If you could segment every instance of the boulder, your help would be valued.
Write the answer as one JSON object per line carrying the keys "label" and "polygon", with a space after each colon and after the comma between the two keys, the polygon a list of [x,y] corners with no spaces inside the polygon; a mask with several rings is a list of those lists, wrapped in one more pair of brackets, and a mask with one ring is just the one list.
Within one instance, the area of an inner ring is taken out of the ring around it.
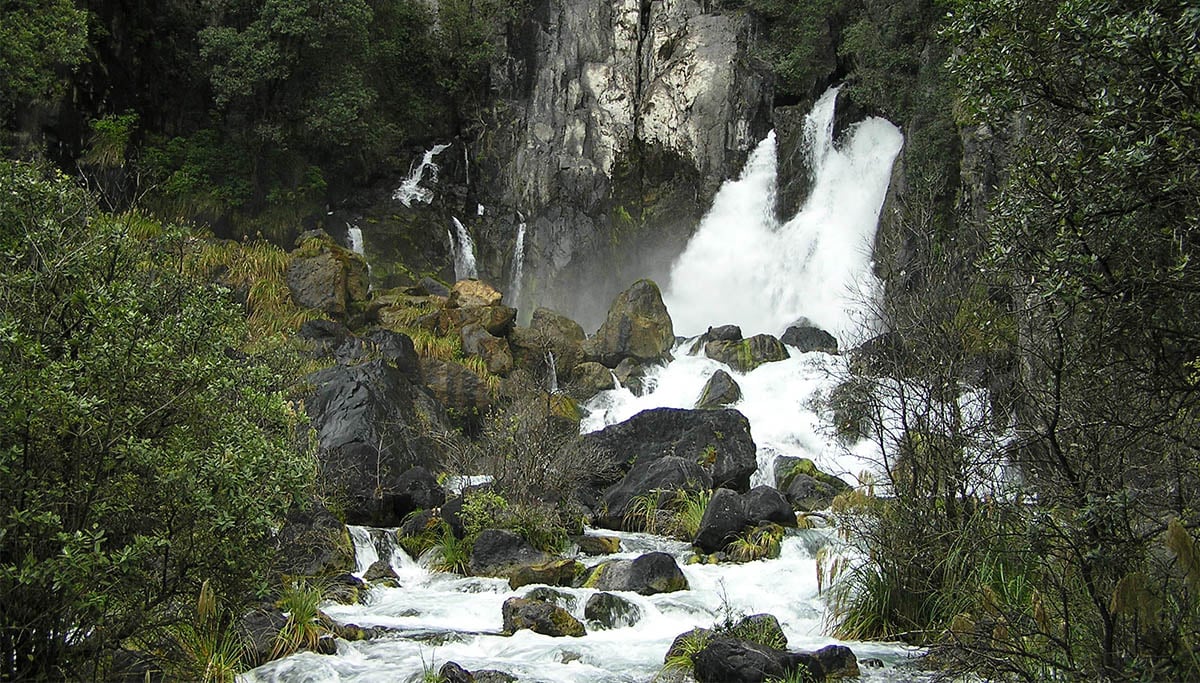
{"label": "boulder", "polygon": [[521,566],[542,564],[551,560],[548,555],[534,548],[520,536],[507,530],[487,529],[479,533],[474,543],[469,561],[469,570],[475,576],[506,576],[513,570]]}
{"label": "boulder", "polygon": [[632,591],[644,595],[650,595],[688,589],[688,581],[672,556],[661,552],[652,552],[633,559],[609,560],[596,565],[587,576],[583,583],[585,587],[592,588],[602,591]]}
{"label": "boulder", "polygon": [[812,352],[817,351],[832,354],[838,354],[838,343],[836,338],[829,333],[815,326],[791,326],[785,331],[780,340],[784,344],[795,347],[802,352]]}
{"label": "boulder", "polygon": [[539,564],[516,567],[509,572],[509,586],[514,590],[526,585],[539,584],[550,586],[571,586],[576,578],[584,569],[582,564],[574,560],[568,559],[561,559]]}
{"label": "boulder", "polygon": [[503,294],[484,281],[476,279],[466,279],[455,282],[450,290],[447,307],[452,308],[489,307],[500,304]]}
{"label": "boulder", "polygon": [[434,475],[427,469],[421,466],[417,466],[410,469],[400,476],[397,480],[392,500],[395,514],[402,520],[411,513],[420,510],[429,510],[442,504],[445,500],[445,493]]}
{"label": "boulder", "polygon": [[348,338],[353,336],[351,331],[342,323],[321,319],[304,321],[297,333],[297,337],[306,341],[312,342],[319,352],[324,353],[329,352],[341,345]]}
{"label": "boulder", "polygon": [[625,518],[635,498],[649,494],[654,491],[696,491],[710,489],[713,483],[710,476],[697,462],[673,456],[667,456],[653,460],[646,460],[638,462],[623,479],[605,492],[601,509],[595,520],[596,526],[620,530],[641,530],[640,528],[626,529]]}
{"label": "boulder", "polygon": [[[694,675],[698,683],[758,683],[771,679],[784,679],[796,672],[798,668],[815,661],[804,655],[780,650],[730,636],[718,634],[708,639],[703,648],[692,657],[694,664]],[[824,680],[822,673],[809,668],[808,672],[816,680]]]}
{"label": "boulder", "polygon": [[592,362],[586,362],[578,365],[572,370],[567,388],[567,392],[575,399],[579,401],[587,401],[601,391],[614,389],[616,385],[611,370],[598,363]]}
{"label": "boulder", "polygon": [[796,516],[786,497],[779,491],[771,487],[763,485],[754,488],[742,495],[742,499],[746,515],[753,525],[763,522],[770,522],[785,527],[795,527],[797,523]]}
{"label": "boulder", "polygon": [[477,325],[485,330],[490,334],[501,337],[507,336],[513,329],[516,317],[516,310],[508,306],[491,306],[460,308],[444,308],[436,313],[435,331],[439,334],[446,335],[457,334],[465,327],[469,325]]}
{"label": "boulder", "polygon": [[743,529],[752,524],[752,520],[747,516],[742,498],[732,490],[722,488],[715,491],[706,508],[696,535],[693,541],[694,545],[707,553],[714,553],[724,549]]}
{"label": "boulder", "polygon": [[283,524],[276,536],[276,551],[277,569],[280,574],[299,576],[329,576],[355,569],[353,544],[343,523],[321,504],[314,502],[305,508],[293,507],[287,514]]}
{"label": "boulder", "polygon": [[582,535],[571,538],[578,547],[580,552],[587,555],[607,555],[616,553],[620,551],[620,541],[618,537],[612,536],[590,535]]}
{"label": "boulder", "polygon": [[516,327],[509,336],[517,366],[528,369],[537,376],[547,372],[548,354],[553,357],[555,375],[560,378],[567,378],[577,365],[584,360],[583,344],[585,337],[583,330],[575,321],[549,309],[539,308],[534,313],[528,328]]}
{"label": "boulder", "polygon": [[645,381],[648,368],[645,364],[633,358],[624,358],[613,370],[613,375],[620,384],[636,396],[643,396],[648,388]]}
{"label": "boulder", "polygon": [[502,376],[508,375],[514,367],[513,355],[506,339],[494,336],[479,324],[472,323],[463,327],[460,332],[463,353],[469,356],[477,356],[483,358],[487,364],[487,368],[490,373]]}
{"label": "boulder", "polygon": [[886,332],[863,343],[851,350],[848,354],[850,358],[849,366],[851,375],[871,376],[888,375],[888,373],[903,372],[910,363],[910,354],[901,336],[895,332]]}
{"label": "boulder", "polygon": [[[757,467],[756,448],[749,431],[749,423],[743,415],[735,410],[692,410],[660,408],[641,412],[629,420],[583,436],[585,446],[592,449],[606,464],[620,472],[628,472],[633,464],[658,459],[668,455],[680,457],[699,464],[711,474],[713,486],[743,491],[748,490],[750,477]],[[611,480],[597,483],[611,484]]]}
{"label": "boulder", "polygon": [[832,487],[807,475],[799,474],[790,480],[785,491],[785,495],[789,503],[794,509],[806,512],[829,508],[838,493]]}
{"label": "boulder", "polygon": [[301,307],[318,310],[336,318],[345,318],[353,304],[365,302],[368,298],[369,282],[366,262],[358,255],[337,245],[325,232],[317,230],[304,233],[297,241],[298,248],[291,253],[285,272],[285,278],[294,302]]}
{"label": "boulder", "polygon": [[421,368],[425,387],[448,409],[468,412],[473,411],[484,412],[491,406],[492,396],[487,384],[478,375],[459,363],[445,362],[434,359],[422,359]]}
{"label": "boulder", "polygon": [[790,357],[783,343],[771,335],[761,334],[738,341],[709,341],[704,346],[705,355],[709,358],[724,363],[733,369],[743,373],[748,372],[765,363],[785,360]]}
{"label": "boulder", "polygon": [[656,361],[667,357],[675,341],[672,323],[658,287],[653,281],[644,279],[636,282],[628,289],[617,296],[608,312],[607,318],[594,335],[582,345],[587,359],[599,362],[608,367],[615,368],[625,357],[643,361]]}
{"label": "boulder", "polygon": [[594,628],[611,629],[631,626],[637,623],[643,615],[640,607],[627,599],[610,593],[601,592],[592,595],[586,603],[584,615],[589,625]]}
{"label": "boulder", "polygon": [[516,683],[518,678],[508,673],[490,669],[488,670],[479,670],[474,672],[475,683]]}
{"label": "boulder", "polygon": [[402,372],[413,382],[420,382],[419,358],[411,338],[403,334],[384,329],[377,329],[362,337],[346,337],[333,353],[338,364],[348,365],[375,359],[381,359]]}
{"label": "boulder", "polygon": [[777,618],[769,613],[760,613],[743,617],[728,630],[728,634],[736,637],[779,649],[786,649],[788,640]]}
{"label": "boulder", "polygon": [[525,594],[524,597],[531,600],[538,600],[559,606],[566,610],[570,611],[575,609],[577,605],[577,599],[573,594],[543,586],[534,588]]}
{"label": "boulder", "polygon": [[742,396],[740,388],[734,379],[726,372],[722,370],[717,370],[706,383],[696,404],[696,408],[704,410],[717,409],[727,406],[740,400]]}
{"label": "boulder", "polygon": [[421,292],[425,294],[447,298],[451,295],[451,289],[443,283],[429,276],[425,276],[420,279],[417,286]]}
{"label": "boulder", "polygon": [[856,655],[848,647],[839,645],[829,645],[811,653],[811,657],[818,663],[821,671],[826,679],[858,678],[861,674]]}
{"label": "boulder", "polygon": [[711,629],[697,627],[676,636],[664,656],[664,663],[669,662],[673,658],[685,654],[689,648],[689,641],[696,642],[704,642],[714,634]]}
{"label": "boulder", "polygon": [[245,662],[253,667],[271,661],[277,635],[287,624],[287,616],[276,606],[264,603],[246,612],[237,623],[240,632]]}
{"label": "boulder", "polygon": [[363,580],[368,583],[379,582],[396,582],[399,578],[389,563],[383,559],[379,559],[372,563],[363,576]]}
{"label": "boulder", "polygon": [[543,635],[558,637],[564,636],[581,637],[586,634],[583,624],[573,617],[570,613],[558,606],[536,600],[514,597],[506,600],[502,605],[503,623],[503,630],[510,634],[523,629],[528,629]]}
{"label": "boulder", "polygon": [[704,336],[707,341],[737,341],[742,339],[742,331],[739,326],[730,324],[725,325],[709,327]]}
{"label": "boulder", "polygon": [[355,365],[337,365],[309,375],[305,380],[315,388],[306,401],[306,411],[317,433],[320,474],[328,492],[343,503],[346,523],[393,527],[401,523],[396,497],[402,493],[401,476],[417,465],[430,469],[445,458],[442,446],[429,436],[434,431],[448,431],[443,409],[424,389],[416,385],[404,371],[381,357]]}
{"label": "boulder", "polygon": [[446,662],[441,668],[438,673],[439,679],[442,683],[476,683],[476,679],[474,675],[460,665],[454,662]]}

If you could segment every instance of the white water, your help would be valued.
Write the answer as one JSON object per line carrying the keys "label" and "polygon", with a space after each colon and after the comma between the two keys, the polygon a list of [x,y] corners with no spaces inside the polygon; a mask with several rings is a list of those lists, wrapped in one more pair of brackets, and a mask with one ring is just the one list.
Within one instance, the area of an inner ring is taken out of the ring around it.
{"label": "white water", "polygon": [[478,278],[474,241],[461,221],[456,217],[452,217],[452,224],[454,228],[454,233],[450,240],[454,251],[454,264],[455,276],[457,280]]}
{"label": "white water", "polygon": [[[451,660],[471,670],[499,668],[526,681],[653,681],[673,637],[696,626],[709,627],[726,616],[768,612],[778,617],[793,649],[814,649],[836,641],[825,636],[824,599],[818,594],[816,548],[835,539],[827,529],[789,533],[779,559],[739,564],[687,566],[688,544],[642,534],[620,533],[623,558],[659,549],[677,556],[691,587],[688,591],[646,597],[623,592],[644,611],[641,622],[609,631],[590,628],[584,638],[552,638],[523,630],[512,636],[499,635],[503,600],[532,591],[532,586],[513,591],[502,580],[433,573],[400,552],[391,553],[401,586],[372,588],[363,604],[322,606],[337,621],[392,629],[390,636],[357,643],[339,642],[335,657],[304,653],[260,667],[246,676],[246,681],[411,681]],[[747,334],[779,331],[803,315],[837,335],[844,345],[864,324],[852,294],[852,285],[871,287],[869,248],[894,157],[902,141],[897,129],[878,119],[859,124],[843,150],[834,149],[828,135],[832,120],[832,95],[825,96],[810,121],[816,173],[812,198],[795,218],[781,225],[774,220],[775,142],[773,134],[752,155],[740,179],[725,186],[673,272],[666,299],[677,330],[698,334],[712,324],[739,323]],[[589,401],[584,431],[602,428],[654,406],[693,407],[705,382],[718,367],[732,372],[744,395],[735,407],[748,417],[760,465],[753,482],[770,482],[776,455],[803,455],[852,482],[860,470],[871,468],[869,443],[844,449],[836,445],[822,401],[846,367],[844,357],[808,352],[740,374],[702,356],[688,356],[686,343],[675,350],[676,361],[650,371],[644,380],[649,393],[640,398],[619,386]],[[875,657],[885,661],[884,669],[863,668],[863,680],[894,681],[920,678],[896,666],[910,651],[896,644],[850,643],[858,658]],[[372,535],[353,531],[361,572],[379,549],[366,547]],[[558,589],[577,598],[572,613],[580,620],[590,589]]]}
{"label": "white water", "polygon": [[365,255],[364,249],[363,234],[361,228],[355,224],[347,222],[347,233],[350,250],[359,255]]}
{"label": "white water", "polygon": [[519,305],[523,273],[524,248],[526,231],[526,223],[523,221],[519,223],[514,249],[511,273],[509,305],[514,307]]}
{"label": "white water", "polygon": [[436,183],[439,169],[434,161],[435,157],[450,146],[449,144],[438,144],[425,152],[421,160],[410,172],[393,193],[393,199],[398,200],[407,207],[412,207],[414,202],[428,204],[434,199],[434,193],[432,189],[421,184],[428,177],[429,183]]}
{"label": "white water", "polygon": [[805,122],[814,173],[811,195],[797,215],[781,225],[774,216],[777,165],[775,136],[772,132],[753,152],[738,180],[722,186],[696,234],[673,266],[664,298],[678,335],[702,334],[709,325],[739,324],[747,337],[756,333],[778,334],[802,316],[835,335],[845,348],[871,334],[862,303],[873,296],[878,283],[871,272],[871,249],[894,158],[903,144],[899,129],[882,119],[870,119],[856,124],[843,148],[833,147],[832,128],[836,90],[830,90],[820,99]]}

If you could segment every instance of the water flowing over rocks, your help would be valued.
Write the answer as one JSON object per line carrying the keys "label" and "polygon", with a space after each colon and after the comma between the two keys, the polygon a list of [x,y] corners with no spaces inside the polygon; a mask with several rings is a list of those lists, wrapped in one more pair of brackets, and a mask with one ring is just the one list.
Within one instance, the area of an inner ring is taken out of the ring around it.
{"label": "water flowing over rocks", "polygon": [[555,637],[571,636],[580,638],[586,634],[584,626],[568,612],[560,607],[545,602],[514,597],[506,600],[503,605],[503,627],[505,632],[514,633],[523,629],[528,629],[540,634]]}

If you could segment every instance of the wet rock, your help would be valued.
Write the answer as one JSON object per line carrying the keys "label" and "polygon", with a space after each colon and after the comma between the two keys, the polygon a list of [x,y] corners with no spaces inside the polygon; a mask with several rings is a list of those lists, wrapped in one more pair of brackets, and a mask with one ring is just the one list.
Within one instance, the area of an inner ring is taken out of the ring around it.
{"label": "wet rock", "polygon": [[346,523],[376,526],[398,526],[401,522],[395,498],[401,491],[401,476],[415,466],[431,468],[444,459],[443,447],[430,437],[431,427],[448,430],[443,409],[425,390],[415,384],[405,372],[382,358],[377,358],[355,365],[337,365],[309,375],[305,380],[316,388],[306,401],[306,411],[318,435],[318,460],[323,483],[329,493],[344,502]]}
{"label": "wet rock", "polygon": [[774,463],[777,484],[793,507],[800,510],[807,511],[823,509],[828,507],[836,495],[851,487],[839,478],[819,470],[811,460],[806,458],[780,457]]}
{"label": "wet rock", "polygon": [[482,326],[478,324],[472,323],[463,327],[460,332],[463,353],[468,356],[477,356],[483,358],[490,373],[502,376],[508,375],[514,367],[514,360],[507,340],[493,335]]}
{"label": "wet rock", "polygon": [[668,356],[675,338],[671,320],[658,287],[653,281],[643,279],[636,282],[628,289],[617,296],[609,310],[606,320],[592,337],[583,343],[583,348],[587,359],[599,362],[608,367],[615,368],[624,358],[632,358],[643,362],[663,359]]}
{"label": "wet rock", "polygon": [[238,627],[242,637],[245,658],[249,664],[256,666],[271,660],[277,636],[287,623],[287,616],[274,605],[262,604],[245,613],[238,622]]}
{"label": "wet rock", "polygon": [[609,560],[596,565],[584,581],[583,586],[603,591],[633,591],[643,595],[650,595],[688,589],[688,583],[686,578],[672,556],[661,552],[652,552],[631,560]]}
{"label": "wet rock", "polygon": [[394,583],[398,581],[398,576],[387,561],[380,559],[371,564],[364,574],[363,578],[367,583],[382,582],[389,582]]}
{"label": "wet rock", "polygon": [[773,615],[766,613],[760,613],[747,616],[741,619],[728,630],[729,635],[779,649],[786,649],[788,641],[777,618]]}
{"label": "wet rock", "polygon": [[786,497],[780,491],[768,486],[758,486],[743,494],[742,498],[746,514],[753,524],[764,522],[769,522],[786,527],[793,527],[797,525],[796,516]]}
{"label": "wet rock", "polygon": [[730,325],[713,326],[708,328],[707,332],[704,335],[707,341],[737,341],[742,339],[742,331],[739,326],[730,324]]}
{"label": "wet rock", "polygon": [[748,420],[736,410],[688,410],[661,408],[644,411],[626,421],[583,436],[584,443],[619,472],[627,472],[632,465],[672,455],[698,463],[711,474],[713,486],[743,491],[748,490],[750,477],[757,467],[755,445],[750,435]]}
{"label": "wet rock", "polygon": [[572,594],[552,588],[542,586],[533,589],[526,593],[524,597],[531,600],[537,600],[559,606],[566,610],[571,611],[575,609],[577,605],[577,598]]}
{"label": "wet rock", "polygon": [[469,562],[470,573],[479,576],[507,576],[509,572],[520,566],[541,564],[550,561],[549,556],[533,547],[517,534],[505,530],[487,529],[479,533],[473,546]]}
{"label": "wet rock", "polygon": [[442,504],[445,500],[445,494],[435,476],[425,467],[417,466],[408,470],[397,479],[395,492],[392,499],[396,516],[402,520],[411,513],[418,510],[429,510]]}
{"label": "wet rock", "polygon": [[495,670],[479,670],[474,672],[475,683],[516,683],[518,678],[510,674]]}
{"label": "wet rock", "polygon": [[529,327],[515,327],[508,339],[512,345],[516,365],[527,370],[540,377],[549,374],[547,363],[552,355],[556,376],[563,379],[570,377],[571,372],[583,361],[584,355],[582,347],[585,337],[583,330],[576,322],[550,309],[538,308],[534,313]]}
{"label": "wet rock", "polygon": [[411,338],[403,334],[384,329],[377,329],[362,337],[351,337],[344,340],[334,352],[335,359],[341,364],[348,365],[374,359],[381,359],[402,372],[413,382],[420,382],[419,358]]}
{"label": "wet rock", "polygon": [[366,582],[349,572],[344,572],[333,577],[326,586],[323,592],[323,598],[345,605],[355,604],[359,602],[362,590],[366,588]]}
{"label": "wet rock", "polygon": [[619,482],[608,489],[604,495],[602,508],[595,521],[596,526],[620,530],[642,530],[639,528],[627,529],[626,518],[634,499],[657,491],[673,492],[677,490],[694,491],[711,489],[711,477],[700,465],[687,459],[671,456],[667,456],[654,460],[641,461]]}
{"label": "wet rock", "polygon": [[790,326],[781,337],[782,343],[792,346],[803,352],[812,352],[817,351],[832,354],[838,354],[838,342],[834,336],[817,326]]}
{"label": "wet rock", "polygon": [[669,662],[673,658],[684,654],[689,650],[692,643],[703,642],[712,636],[713,632],[711,629],[701,628],[697,627],[676,636],[664,657],[664,663]]}
{"label": "wet rock", "polygon": [[826,679],[859,678],[860,670],[856,656],[848,647],[839,645],[829,645],[811,653],[811,657],[817,662]]}
{"label": "wet rock", "polygon": [[729,374],[722,370],[717,370],[706,383],[696,404],[696,409],[717,409],[727,406],[740,400],[742,395],[739,385]]}
{"label": "wet rock", "polygon": [[291,253],[285,276],[293,301],[301,307],[318,310],[336,318],[345,318],[353,304],[366,302],[369,286],[366,262],[359,256],[337,245],[325,232],[317,230],[305,233],[297,240],[298,248]]}
{"label": "wet rock", "polygon": [[488,307],[500,304],[502,297],[502,293],[484,281],[476,279],[466,279],[455,282],[450,291],[447,304],[448,308]]}
{"label": "wet rock", "polygon": [[781,341],[771,335],[762,334],[738,341],[715,341],[707,342],[704,347],[705,355],[709,358],[724,363],[733,369],[743,373],[748,372],[767,362],[774,362],[789,359],[789,354]]}
{"label": "wet rock", "polygon": [[354,570],[354,556],[353,545],[342,522],[319,503],[313,502],[307,508],[295,507],[289,511],[281,528],[276,537],[276,558],[279,574],[298,576],[325,576]]}
{"label": "wet rock", "polygon": [[[791,653],[729,636],[717,634],[708,639],[704,647],[693,656],[695,678],[700,683],[759,683],[770,678],[783,679],[797,671],[800,666],[809,664],[810,659],[803,655]],[[824,680],[821,674],[813,671],[810,667],[809,671],[818,680]]]}
{"label": "wet rock", "polygon": [[643,396],[648,388],[645,381],[648,368],[645,364],[633,358],[624,358],[611,373],[621,385],[636,396]]}
{"label": "wet rock", "polygon": [[442,683],[476,683],[476,679],[473,674],[455,662],[446,662],[439,670],[438,674]]}
{"label": "wet rock", "polygon": [[611,629],[631,626],[637,623],[643,615],[640,607],[629,600],[613,594],[601,592],[592,595],[588,600],[585,606],[585,618],[593,628]]}
{"label": "wet rock", "polygon": [[721,550],[736,538],[741,531],[753,523],[746,514],[745,506],[740,496],[732,490],[722,488],[715,491],[706,508],[697,533],[693,541],[694,545],[707,553],[713,553]]}
{"label": "wet rock", "polygon": [[580,552],[584,554],[592,556],[613,554],[620,551],[620,541],[618,537],[612,536],[590,535],[582,535],[571,538],[578,547]]}
{"label": "wet rock", "polygon": [[586,401],[601,391],[615,389],[615,383],[612,371],[599,363],[591,362],[586,362],[578,365],[572,370],[567,391],[574,398],[579,401]]}
{"label": "wet rock", "polygon": [[446,408],[463,411],[486,411],[492,402],[492,396],[486,383],[477,375],[463,365],[431,359],[422,359],[421,368],[425,386]]}
{"label": "wet rock", "polygon": [[543,635],[558,637],[564,636],[581,637],[586,634],[583,624],[560,607],[540,601],[514,597],[506,600],[502,607],[504,631],[511,634],[523,629],[528,629]]}
{"label": "wet rock", "polygon": [[513,569],[509,574],[509,586],[514,590],[525,585],[542,584],[549,586],[572,586],[576,576],[584,571],[583,565],[574,560],[566,559],[560,559],[541,564],[522,566]]}

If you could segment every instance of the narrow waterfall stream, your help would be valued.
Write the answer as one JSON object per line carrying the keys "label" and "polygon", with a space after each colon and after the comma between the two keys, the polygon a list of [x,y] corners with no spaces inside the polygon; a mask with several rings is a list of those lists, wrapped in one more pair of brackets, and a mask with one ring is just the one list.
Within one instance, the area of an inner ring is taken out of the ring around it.
{"label": "narrow waterfall stream", "polygon": [[452,223],[454,230],[451,237],[451,242],[453,246],[455,278],[460,280],[478,277],[474,241],[464,225],[457,217],[452,217]]}
{"label": "narrow waterfall stream", "polygon": [[437,183],[438,166],[434,162],[434,158],[450,146],[449,144],[438,144],[425,152],[420,162],[413,167],[409,174],[394,191],[393,198],[401,202],[404,206],[411,207],[416,202],[427,204],[433,200],[434,194],[432,189],[421,184],[426,178],[430,182]]}
{"label": "narrow waterfall stream", "polygon": [[[491,669],[507,672],[522,681],[647,682],[656,679],[673,638],[695,627],[710,627],[730,614],[771,613],[780,621],[791,649],[815,649],[838,641],[826,636],[826,606],[818,588],[818,548],[834,540],[829,529],[795,530],[784,538],[780,558],[738,564],[688,565],[689,544],[647,534],[595,532],[620,537],[622,557],[632,558],[657,549],[675,556],[689,582],[690,590],[648,596],[620,593],[641,608],[642,618],[633,625],[605,630],[589,626],[587,636],[554,638],[523,630],[509,637],[501,634],[503,600],[532,591],[533,586],[512,590],[505,580],[433,572],[392,547],[377,549],[369,530],[352,527],[360,573],[376,557],[390,553],[400,586],[373,586],[360,605],[325,604],[322,609],[339,622],[386,629],[384,636],[361,642],[339,642],[337,655],[300,654],[259,667],[245,676],[246,681],[418,681],[450,660],[470,670]],[[870,331],[860,302],[875,287],[869,251],[894,160],[903,140],[897,128],[873,118],[856,125],[839,148],[832,146],[834,90],[821,99],[810,118],[815,178],[811,198],[793,219],[781,223],[774,218],[775,140],[773,133],[756,148],[739,179],[725,184],[692,241],[676,263],[664,298],[679,333],[700,334],[710,325],[737,323],[746,334],[779,332],[802,316],[834,333],[845,348]],[[822,402],[844,369],[845,357],[792,351],[791,357],[741,374],[702,356],[689,355],[687,342],[675,350],[675,361],[649,371],[640,397],[621,387],[599,394],[587,404],[584,432],[599,429],[656,406],[692,408],[705,382],[717,368],[732,372],[744,395],[734,406],[748,418],[758,451],[758,469],[751,484],[773,483],[773,462],[778,455],[801,455],[854,483],[856,474],[870,467],[870,444],[838,445]],[[862,667],[863,681],[920,680],[922,676],[901,666],[912,651],[895,643],[850,643],[857,657],[881,660],[882,668]],[[571,613],[581,620],[591,589],[558,588],[576,599]],[[580,557],[588,565],[611,558]]]}

